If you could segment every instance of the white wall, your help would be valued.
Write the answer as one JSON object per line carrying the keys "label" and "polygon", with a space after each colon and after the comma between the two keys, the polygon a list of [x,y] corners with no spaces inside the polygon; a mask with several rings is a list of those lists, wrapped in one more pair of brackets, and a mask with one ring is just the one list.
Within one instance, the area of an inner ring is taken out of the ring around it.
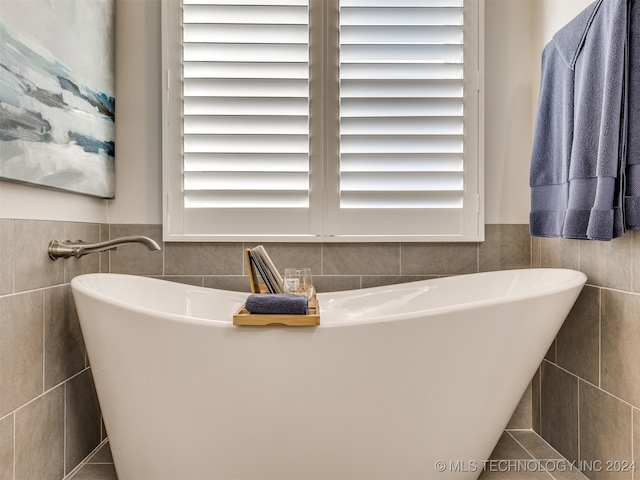
{"label": "white wall", "polygon": [[[110,223],[162,223],[161,164],[161,105],[160,0],[116,0],[116,200],[105,201],[0,182],[0,218],[42,218],[104,222],[106,217]],[[486,222],[490,224],[528,223],[529,201],[528,178],[532,132],[539,81],[540,52],[553,33],[588,4],[588,0],[486,0],[485,89],[485,158]],[[70,219],[68,204],[73,205]]]}
{"label": "white wall", "polygon": [[159,0],[116,0],[116,199],[109,202],[109,218],[111,223],[137,223],[162,224],[162,203],[161,156],[162,152],[161,57],[161,13]]}
{"label": "white wall", "polygon": [[535,35],[534,39],[536,54],[541,53],[544,45],[550,41],[555,32],[561,28],[590,4],[594,0],[536,0],[535,5],[534,27]]}
{"label": "white wall", "polygon": [[533,5],[536,0],[486,0],[485,7],[485,204],[486,224],[515,223],[528,223],[529,203],[529,167],[532,133],[532,73],[538,62],[533,53]]}
{"label": "white wall", "polygon": [[107,222],[108,216],[107,202],[101,199],[83,196],[4,181],[0,181],[0,218],[73,221],[103,223]]}

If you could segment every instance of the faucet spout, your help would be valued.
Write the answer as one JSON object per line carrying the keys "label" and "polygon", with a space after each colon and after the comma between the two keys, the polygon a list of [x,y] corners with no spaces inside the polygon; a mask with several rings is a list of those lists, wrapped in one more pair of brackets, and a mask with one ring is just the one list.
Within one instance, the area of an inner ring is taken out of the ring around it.
{"label": "faucet spout", "polygon": [[143,236],[128,236],[92,244],[86,243],[80,240],[73,242],[68,240],[65,242],[60,242],[56,240],[51,241],[48,249],[49,257],[53,260],[60,258],[68,258],[72,256],[79,258],[84,255],[94,253],[115,249],[117,246],[129,244],[138,243],[145,245],[150,250],[161,250],[160,246],[153,239]]}

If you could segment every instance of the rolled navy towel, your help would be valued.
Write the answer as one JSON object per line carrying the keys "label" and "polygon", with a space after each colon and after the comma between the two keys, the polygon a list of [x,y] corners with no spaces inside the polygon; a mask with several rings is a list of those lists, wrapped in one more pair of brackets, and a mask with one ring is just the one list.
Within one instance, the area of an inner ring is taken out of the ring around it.
{"label": "rolled navy towel", "polygon": [[246,301],[245,307],[250,313],[257,314],[275,314],[298,315],[305,315],[309,313],[308,304],[308,299],[305,295],[289,294],[251,294]]}

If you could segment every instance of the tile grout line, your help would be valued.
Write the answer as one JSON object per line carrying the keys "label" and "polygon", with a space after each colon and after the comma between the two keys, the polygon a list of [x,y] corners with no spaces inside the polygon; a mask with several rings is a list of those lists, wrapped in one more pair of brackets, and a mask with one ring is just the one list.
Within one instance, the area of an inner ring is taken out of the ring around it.
{"label": "tile grout line", "polygon": [[635,284],[634,279],[634,261],[635,257],[634,252],[634,243],[635,245],[633,231],[631,231],[630,257],[631,261],[630,262],[630,287],[631,291],[634,291]]}
{"label": "tile grout line", "polygon": [[580,418],[581,414],[580,409],[580,394],[581,390],[580,386],[580,382],[578,379],[577,386],[577,399],[576,403],[577,413],[577,450],[578,462],[582,462],[581,449],[581,425]]}
{"label": "tile grout line", "polygon": [[[540,431],[539,435],[542,437],[542,422],[543,409],[542,406],[542,361],[538,368],[538,383],[537,387],[538,391],[538,427]],[[533,420],[532,423],[533,425]]]}
{"label": "tile grout line", "polygon": [[[93,450],[72,469],[68,474],[63,477],[63,480],[70,480],[84,467],[89,463],[88,460],[92,458],[109,440],[105,439],[100,442]],[[99,463],[102,464],[113,464],[111,463]]]}
{"label": "tile grout line", "polygon": [[16,461],[17,453],[16,455],[17,450],[16,445],[16,436],[17,424],[15,412],[16,411],[12,412],[13,420],[13,460],[12,479],[15,480],[16,476]]}
{"label": "tile grout line", "polygon": [[543,359],[543,363],[547,362],[563,371],[564,372],[574,377],[590,386],[594,387],[601,392],[606,394],[632,408],[640,409],[640,407],[633,404],[628,401],[621,398],[593,383],[579,376],[554,362],[552,362],[547,359]]}
{"label": "tile grout line", "polygon": [[602,309],[603,293],[602,288],[599,288],[598,293],[598,388],[602,388]]}
{"label": "tile grout line", "polygon": [[42,289],[41,294],[42,316],[42,388],[41,392],[44,394],[46,387],[46,350],[46,313],[45,296],[44,289]]}
{"label": "tile grout line", "polygon": [[66,383],[90,369],[92,367],[88,366],[82,369],[81,371],[77,372],[70,377],[46,390],[40,394],[21,405],[11,412],[3,417],[3,419],[10,415],[18,412],[23,409],[29,405],[42,398],[46,395],[60,387],[65,387]]}
{"label": "tile grout line", "polygon": [[[631,408],[631,423],[630,421],[631,428],[630,437],[631,443],[631,461],[634,466],[636,461],[635,457],[634,442],[634,417],[635,415],[634,408]],[[636,469],[634,467],[632,470],[632,480],[634,480],[636,477],[635,473]]]}
{"label": "tile grout line", "polygon": [[[107,251],[106,250],[107,256],[107,266],[108,272],[106,273],[112,273],[111,264],[111,250]],[[111,223],[108,224],[107,233],[107,240],[111,240]]]}
{"label": "tile grout line", "polygon": [[63,393],[63,454],[63,479],[65,475],[67,470],[67,385],[65,382]]}

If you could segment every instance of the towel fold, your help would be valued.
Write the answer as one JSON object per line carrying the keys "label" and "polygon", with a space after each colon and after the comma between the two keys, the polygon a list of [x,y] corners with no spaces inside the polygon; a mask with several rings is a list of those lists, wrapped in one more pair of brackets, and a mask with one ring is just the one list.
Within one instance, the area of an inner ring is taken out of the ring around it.
{"label": "towel fold", "polygon": [[309,313],[308,304],[308,299],[305,295],[287,294],[251,294],[246,301],[245,307],[251,314],[274,314],[297,315],[305,315]]}

